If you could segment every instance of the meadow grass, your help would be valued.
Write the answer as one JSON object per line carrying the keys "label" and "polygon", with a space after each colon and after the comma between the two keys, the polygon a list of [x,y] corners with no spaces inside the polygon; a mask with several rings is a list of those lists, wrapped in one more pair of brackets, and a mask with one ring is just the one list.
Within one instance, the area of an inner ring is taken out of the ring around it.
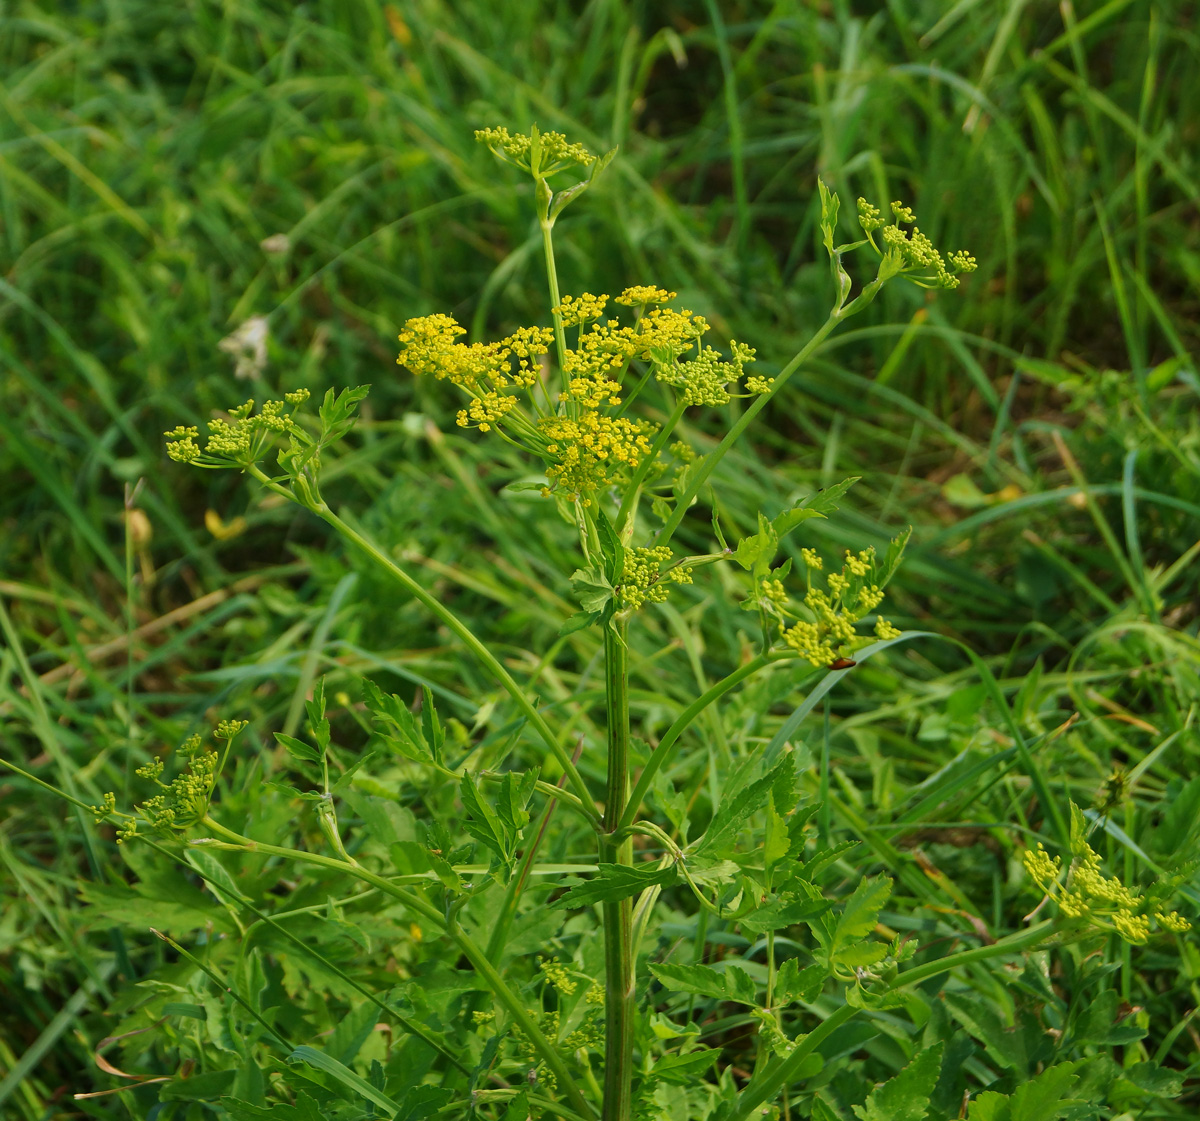
{"label": "meadow grass", "polygon": [[[346,742],[366,741],[355,680],[368,673],[404,693],[425,682],[468,739],[496,687],[418,607],[285,505],[260,500],[232,474],[184,472],[166,459],[158,433],[249,396],[371,383],[359,440],[328,466],[329,491],[569,718],[585,742],[604,739],[596,634],[557,635],[571,611],[572,530],[537,516],[524,463],[457,431],[448,394],[396,370],[393,336],[409,316],[450,311],[479,339],[540,319],[545,281],[527,189],[471,140],[474,128],[536,122],[622,156],[557,232],[564,293],[665,284],[726,338],[749,339],[769,377],[820,323],[826,306],[816,175],[842,196],[911,202],[938,244],[971,246],[980,267],[950,299],[894,285],[849,330],[823,345],[718,472],[719,518],[731,539],[809,490],[863,475],[842,513],[796,541],[830,553],[882,543],[912,523],[910,558],[890,590],[898,623],[968,643],[993,671],[1055,797],[1106,810],[1103,855],[1128,876],[1153,876],[1195,822],[1200,649],[1197,644],[1200,446],[1197,32],[1189,4],[1122,0],[1086,7],[1011,4],[557,3],[471,5],[469,20],[440,2],[166,7],[128,0],[118,5],[15,5],[0,12],[0,525],[0,717],[4,751],[89,803],[111,788],[126,802],[135,767],[222,713],[253,721],[227,805],[233,815],[287,818],[287,799],[252,789],[280,766],[268,729],[299,735],[313,682],[323,675]],[[1013,888],[1020,846],[1052,829],[997,710],[961,648],[932,637],[859,668],[797,725],[806,682],[774,673],[710,711],[670,779],[696,803],[716,805],[730,767],[786,728],[831,837],[863,842],[857,862],[898,882],[883,923],[945,938],[933,915],[993,933],[1014,927],[1034,902]],[[27,783],[4,781],[0,882],[0,1111],[18,1118],[146,1116],[154,1088],[73,1102],[71,1095],[123,1085],[94,1062],[140,982],[179,981],[180,960],[145,927],[196,919],[140,857]],[[648,615],[630,654],[631,705],[651,736],[743,657],[742,613],[700,585]],[[1150,1036],[1124,1050],[1175,1068],[1186,1087],[1142,1116],[1193,1116],[1198,958],[1188,935],[1138,953],[1107,946],[1115,990]],[[354,901],[349,912],[378,937],[366,954],[315,923],[305,930],[356,983],[381,992],[394,980],[383,923]],[[252,316],[266,316],[268,364],[242,379],[218,344]],[[858,1040],[876,1077],[906,1062],[904,1040],[886,1032]],[[1009,1025],[1019,1015],[1012,994],[981,974],[976,989]],[[311,963],[288,968],[346,1001],[347,983]],[[329,1026],[298,999],[292,1043]],[[709,1030],[735,1056],[745,1026],[729,1016]],[[577,836],[557,818],[544,858],[561,859]],[[721,438],[710,415],[685,421],[697,448]],[[685,521],[679,539],[704,552],[708,516]],[[708,933],[681,909],[672,920],[703,951]],[[1000,1059],[982,1049],[968,1061],[980,1086]],[[318,879],[285,905],[301,910],[324,903]],[[507,740],[492,730],[481,748],[499,766]],[[1117,768],[1128,784],[1108,806],[1101,788]],[[124,1045],[141,1073],[176,1073]],[[603,781],[603,758],[584,752],[584,777]],[[844,1075],[828,1092],[855,1100]]]}

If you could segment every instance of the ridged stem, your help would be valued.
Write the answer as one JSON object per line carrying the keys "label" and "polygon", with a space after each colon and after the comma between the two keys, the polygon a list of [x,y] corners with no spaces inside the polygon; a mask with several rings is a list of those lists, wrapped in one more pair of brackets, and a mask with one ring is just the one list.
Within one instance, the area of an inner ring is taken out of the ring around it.
{"label": "ridged stem", "polygon": [[[632,899],[614,900],[602,904],[605,952],[606,1025],[603,1121],[629,1121],[632,1113],[632,1095],[634,1011],[634,968],[632,938]],[[625,620],[614,619],[605,629],[606,710],[607,724],[607,784],[599,860],[609,863],[632,865],[632,837],[616,840],[616,833],[629,791],[629,734],[628,663]]]}

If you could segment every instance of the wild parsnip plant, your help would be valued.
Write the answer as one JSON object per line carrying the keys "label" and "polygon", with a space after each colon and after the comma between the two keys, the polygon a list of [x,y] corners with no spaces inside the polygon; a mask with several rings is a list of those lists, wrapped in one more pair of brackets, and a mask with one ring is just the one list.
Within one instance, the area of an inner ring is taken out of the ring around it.
{"label": "wild parsnip plant", "polygon": [[[798,752],[785,735],[747,756],[702,821],[668,777],[688,732],[733,691],[769,671],[808,675],[810,712],[841,676],[907,637],[879,613],[909,537],[902,532],[885,552],[848,550],[838,562],[804,546],[802,572],[776,562],[784,538],[836,510],[853,477],[758,519],[757,532],[728,544],[713,505],[711,552],[681,556],[672,545],[681,521],[706,498],[714,469],[823,341],[895,279],[950,290],[975,262],[965,251],[941,254],[898,201],[889,216],[858,199],[859,240],[839,243],[839,196],[820,183],[821,231],[834,290],[827,320],[772,378],[754,373],[755,348],[731,339],[726,356],[705,341],[710,324],[653,283],[629,287],[616,296],[559,293],[552,233],[559,215],[593,186],[617,153],[598,157],[555,132],[514,135],[499,127],[477,137],[531,179],[545,256],[551,326],[525,326],[494,342],[464,342],[465,329],[445,313],[409,319],[399,334],[399,364],[413,376],[449,381],[463,398],[457,424],[518,449],[541,478],[527,486],[576,533],[578,563],[570,578],[578,609],[562,622],[562,637],[595,627],[600,635],[604,745],[585,761],[576,731],[459,616],[322,493],[326,453],[352,432],[366,386],[328,392],[314,413],[303,389],[260,405],[248,401],[199,429],[181,425],[167,434],[172,459],[202,468],[241,470],[273,495],[318,516],[422,605],[507,694],[471,730],[442,716],[428,687],[414,704],[363,681],[373,751],[352,760],[334,742],[322,683],[307,704],[309,739],[276,732],[295,777],[281,791],[314,817],[324,848],[278,844],[223,812],[220,780],[245,724],[231,716],[213,731],[218,747],[187,739],[169,782],[161,758],[137,771],[148,795],[134,806],[76,804],[117,827],[120,840],[199,874],[230,916],[226,936],[249,948],[256,931],[296,940],[241,874],[256,861],[305,866],[320,879],[311,905],[345,928],[365,893],[406,915],[411,940],[441,938],[448,961],[461,962],[458,1009],[431,1027],[418,991],[360,993],[379,1014],[428,1046],[429,1077],[374,1066],[364,1078],[330,1050],[292,1042],[292,1025],[256,998],[271,980],[244,955],[236,978],[223,977],[200,948],[173,947],[232,1001],[190,1007],[236,1053],[260,1045],[280,1060],[269,1088],[246,1077],[216,1083],[230,1117],[286,1119],[459,1116],[743,1121],[780,1112],[831,1121],[840,1116],[821,1093],[824,1063],[859,1040],[847,1028],[857,1017],[890,1024],[916,1041],[910,1060],[854,1109],[860,1121],[920,1121],[931,1114],[1000,1121],[1085,1117],[1162,1092],[1171,1079],[1149,1058],[1118,1068],[1108,1056],[1081,1053],[1107,1026],[1075,1017],[1051,1035],[1028,1023],[977,1029],[1008,1082],[961,1105],[939,1106],[959,1075],[945,1009],[968,1022],[985,1016],[962,993],[937,994],[953,970],[994,971],[995,984],[1019,983],[1054,1004],[1049,962],[1060,958],[1080,973],[1105,969],[1090,952],[1112,935],[1136,945],[1189,928],[1169,903],[1183,873],[1140,887],[1104,870],[1088,838],[1097,826],[1072,804],[1064,811],[1059,855],[1030,847],[1024,864],[1039,893],[1025,930],[944,955],[882,918],[894,887],[887,876],[863,877],[846,898],[833,898],[828,884],[853,844],[832,844],[818,805],[799,800]],[[684,707],[653,746],[632,725],[627,657],[640,614],[722,565],[748,614],[744,661]],[[603,937],[567,953],[548,937],[535,970],[517,970],[510,948],[535,877],[550,907],[585,917],[598,910]],[[426,806],[419,836],[401,836],[386,817],[361,814],[354,799],[382,763],[399,769]],[[742,1010],[720,1022],[755,1033],[749,1068],[727,1061],[711,1016],[730,1004]],[[703,453],[680,433],[687,410],[723,410],[724,436]],[[575,817],[574,850],[541,860],[545,828],[556,808]],[[745,952],[706,963],[703,930],[711,920],[739,932]],[[662,933],[690,912],[699,955],[676,955],[685,934]],[[847,266],[853,254],[875,258],[874,276],[856,290]],[[545,756],[541,767],[509,768],[532,744]],[[485,755],[471,737],[495,731],[504,741]],[[179,1016],[177,994],[161,992],[161,1017]]]}

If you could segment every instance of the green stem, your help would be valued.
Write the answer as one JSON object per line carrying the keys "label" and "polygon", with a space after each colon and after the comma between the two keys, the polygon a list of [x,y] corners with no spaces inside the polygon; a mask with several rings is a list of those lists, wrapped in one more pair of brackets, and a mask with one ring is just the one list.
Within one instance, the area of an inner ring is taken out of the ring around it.
{"label": "green stem", "polygon": [[[357,545],[383,568],[456,635],[487,668],[508,693],[553,754],[580,798],[580,808],[594,825],[598,823],[599,816],[592,807],[592,800],[586,784],[567,753],[536,708],[496,657],[459,618],[398,565],[374,542],[342,520],[322,501],[311,509],[346,538]],[[296,499],[284,488],[280,488],[254,464],[249,469],[259,480],[274,490],[282,490],[289,498]]]}
{"label": "green stem", "polygon": [[565,331],[561,315],[558,309],[561,303],[557,273],[552,241],[552,232],[554,220],[543,214],[539,218],[553,320],[559,369],[565,386],[566,378],[566,344]]}
{"label": "green stem", "polygon": [[712,686],[683,711],[666,732],[644,767],[619,819],[618,832],[629,828],[657,773],[672,757],[678,739],[704,709],[739,683],[771,663],[792,658],[791,654],[761,654]]}
{"label": "green stem", "polygon": [[685,400],[680,400],[677,404],[656,436],[647,455],[642,459],[630,485],[623,497],[616,519],[615,528],[621,534],[636,505],[647,474],[657,459],[674,429],[682,417],[687,406]]}
{"label": "green stem", "polygon": [[[861,1009],[845,1003],[805,1037],[799,1040],[787,1058],[774,1063],[752,1078],[740,1095],[727,1121],[745,1121],[762,1106],[771,1101],[795,1078],[805,1059],[839,1028],[855,1016]],[[1000,940],[990,945],[935,959],[901,974],[884,992],[890,992],[912,985],[959,967],[1007,954],[1019,953],[1045,940],[1055,920],[1050,920]]]}
{"label": "green stem", "polygon": [[[628,1121],[632,1113],[633,1040],[634,1026],[634,965],[632,949],[632,899],[605,902],[602,906],[606,971],[606,1025],[603,1121]],[[628,865],[632,864],[632,838],[618,839],[616,834],[629,789],[629,714],[626,621],[614,619],[605,629],[606,709],[608,739],[607,782],[600,861]]]}
{"label": "green stem", "polygon": [[713,470],[757,415],[781,390],[793,374],[845,317],[849,309],[834,309],[826,321],[774,379],[770,392],[757,397],[733,425],[714,451],[703,458],[693,471],[687,491],[678,499],[670,516],[655,539],[655,545],[664,545],[669,542],[694,499],[700,492]]}
{"label": "green stem", "polygon": [[420,896],[397,886],[364,868],[333,857],[264,843],[238,834],[206,815],[202,821],[213,833],[247,850],[333,869],[368,883],[399,901],[447,934],[485,982],[552,1071],[574,1109],[587,1118],[594,1118],[594,1111],[580,1090],[555,1047],[547,1040],[531,1015],[488,960],[482,948],[454,922],[449,922],[439,910]]}

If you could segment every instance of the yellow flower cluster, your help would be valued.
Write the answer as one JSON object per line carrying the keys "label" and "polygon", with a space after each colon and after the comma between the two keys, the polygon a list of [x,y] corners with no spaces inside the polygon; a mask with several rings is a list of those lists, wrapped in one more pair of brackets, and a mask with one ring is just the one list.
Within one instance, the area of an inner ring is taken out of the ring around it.
{"label": "yellow flower cluster", "polygon": [[560,962],[549,960],[545,960],[540,963],[539,967],[550,985],[563,995],[570,996],[577,990],[578,983],[572,976],[569,968]]}
{"label": "yellow flower cluster", "polygon": [[565,326],[577,326],[587,321],[600,318],[609,300],[606,295],[596,296],[589,293],[585,293],[578,297],[565,296],[559,306],[554,309],[560,316]]}
{"label": "yellow flower cluster", "polygon": [[408,320],[398,337],[403,349],[396,361],[416,374],[450,380],[472,398],[466,409],[458,411],[457,422],[462,427],[476,426],[485,433],[519,404],[512,388],[530,389],[538,379],[541,356],[546,354],[553,343],[553,332],[550,328],[524,327],[498,342],[466,344],[456,341],[465,331],[452,316],[438,314]]}
{"label": "yellow flower cluster", "polygon": [[[541,156],[540,170],[542,175],[547,175],[573,164],[588,166],[595,162],[596,157],[580,144],[570,142],[563,134],[552,132],[538,132]],[[510,134],[505,127],[494,127],[475,131],[476,142],[485,143],[496,155],[529,171],[532,142],[531,134]]]}
{"label": "yellow flower cluster", "polygon": [[285,394],[283,400],[266,400],[258,414],[252,415],[255,403],[252,399],[229,411],[229,420],[217,418],[207,423],[209,434],[203,450],[199,444],[199,429],[194,426],[179,426],[165,433],[168,456],[178,462],[208,467],[224,467],[231,463],[246,464],[259,458],[266,443],[273,436],[290,434],[299,430],[292,416],[283,412],[288,405],[294,409],[308,400],[309,390],[302,389]]}
{"label": "yellow flower cluster", "polygon": [[503,425],[507,437],[545,460],[550,492],[557,490],[590,506],[593,494],[637,469],[649,451],[656,428],[609,412],[622,405],[622,381],[631,361],[649,362],[657,379],[676,388],[684,404],[719,406],[730,401],[729,384],[739,379],[746,364],[754,360],[754,349],[734,341],[730,362],[707,347],[689,361],[680,361],[709,328],[705,318],[692,312],[657,306],[676,294],[651,285],[627,288],[614,302],[649,309],[632,323],[602,317],[611,297],[587,293],[564,297],[556,309],[565,325],[580,327],[577,345],[564,351],[563,384],[555,402],[539,388],[541,361],[555,343],[551,328],[525,327],[495,343],[462,343],[463,328],[451,316],[440,313],[408,320],[398,337],[402,348],[397,361],[415,374],[450,380],[471,398],[457,416],[458,425],[487,431]]}
{"label": "yellow flower cluster", "polygon": [[731,398],[726,386],[741,377],[744,365],[754,360],[754,349],[734,341],[731,345],[732,361],[726,363],[712,347],[703,347],[697,355],[689,361],[660,364],[656,370],[657,379],[678,389],[683,400],[689,406],[702,406],[719,407],[728,403]]}
{"label": "yellow flower cluster", "polygon": [[651,448],[641,426],[624,418],[616,418],[593,411],[585,411],[577,418],[561,415],[545,416],[538,421],[538,430],[546,438],[545,450],[552,459],[546,469],[551,485],[565,491],[570,498],[580,498],[585,506],[591,504],[590,493],[609,485],[623,468],[635,469]]}
{"label": "yellow flower cluster", "polygon": [[[884,594],[875,581],[875,553],[872,547],[855,554],[847,551],[842,571],[828,574],[825,581],[828,591],[811,585],[803,601],[811,616],[781,630],[783,641],[814,666],[827,666],[839,656],[839,650],[856,640],[855,624],[881,604]],[[811,581],[812,573],[822,570],[822,560],[813,549],[804,548],[800,552]],[[885,640],[897,637],[902,633],[882,617],[875,624],[875,636]]]}
{"label": "yellow flower cluster", "polygon": [[[1146,942],[1151,932],[1150,915],[1146,914],[1146,900],[1115,878],[1102,874],[1099,855],[1082,839],[1073,844],[1075,855],[1066,884],[1060,884],[1061,858],[1048,856],[1040,842],[1036,849],[1027,849],[1023,857],[1024,867],[1039,889],[1055,901],[1064,917],[1106,929],[1113,929],[1127,942],[1138,944]],[[1190,924],[1175,912],[1155,910],[1151,913],[1161,929],[1179,933],[1190,929]]]}
{"label": "yellow flower cluster", "polygon": [[680,566],[663,570],[662,566],[671,560],[671,550],[666,545],[652,548],[637,548],[626,552],[619,593],[622,605],[636,610],[646,603],[660,603],[666,600],[672,585],[689,584],[694,581],[688,568]]}
{"label": "yellow flower cluster", "polygon": [[633,286],[624,290],[619,296],[615,298],[615,302],[628,306],[643,306],[649,304],[660,304],[668,302],[676,297],[678,293],[652,286]]}
{"label": "yellow flower cluster", "polygon": [[206,813],[215,782],[215,776],[219,758],[216,752],[202,749],[201,735],[195,733],[179,749],[179,753],[189,758],[188,769],[167,785],[155,780],[165,793],[154,797],[138,806],[144,819],[154,828],[163,830],[185,826],[197,820]]}
{"label": "yellow flower cluster", "polygon": [[895,223],[889,225],[877,208],[860,197],[857,205],[860,224],[874,248],[879,251],[873,236],[874,231],[880,230],[886,252],[894,255],[901,273],[915,273],[912,279],[929,286],[953,289],[960,283],[956,274],[973,272],[977,266],[975,259],[964,250],[950,255],[949,266],[931,240],[914,225],[911,235],[901,228],[901,223],[913,225],[917,219],[912,210],[897,201],[890,204]]}

